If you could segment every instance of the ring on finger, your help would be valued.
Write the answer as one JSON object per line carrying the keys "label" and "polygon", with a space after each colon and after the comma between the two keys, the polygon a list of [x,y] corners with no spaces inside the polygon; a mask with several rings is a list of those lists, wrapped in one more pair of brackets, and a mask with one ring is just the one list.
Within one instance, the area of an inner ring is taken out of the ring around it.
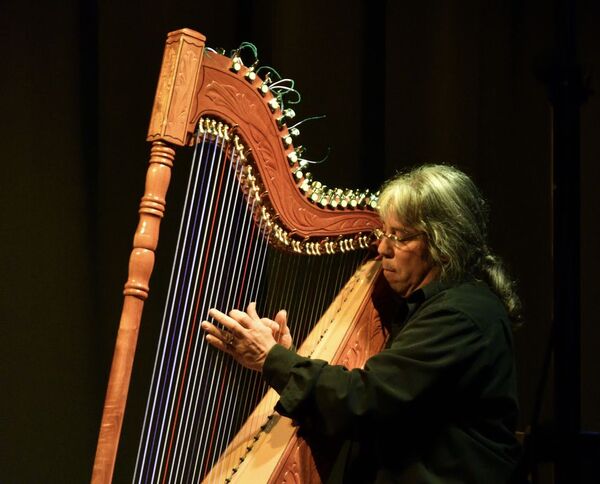
{"label": "ring on finger", "polygon": [[234,341],[234,337],[232,333],[230,332],[226,332],[225,334],[224,343],[228,346],[232,346]]}

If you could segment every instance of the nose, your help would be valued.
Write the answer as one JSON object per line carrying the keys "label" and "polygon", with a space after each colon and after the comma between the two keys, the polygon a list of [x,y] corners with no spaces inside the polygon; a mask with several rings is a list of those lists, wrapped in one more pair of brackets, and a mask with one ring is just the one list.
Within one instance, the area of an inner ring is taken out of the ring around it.
{"label": "nose", "polygon": [[382,237],[379,241],[377,246],[377,250],[378,254],[384,257],[389,257],[393,256],[393,250],[391,245],[391,241],[389,241],[386,237]]}

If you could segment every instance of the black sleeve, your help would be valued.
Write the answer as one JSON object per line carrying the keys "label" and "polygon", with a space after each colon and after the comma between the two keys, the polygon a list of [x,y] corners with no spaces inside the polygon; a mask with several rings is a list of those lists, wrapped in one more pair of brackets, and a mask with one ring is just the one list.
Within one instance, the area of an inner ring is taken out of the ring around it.
{"label": "black sleeve", "polygon": [[323,360],[304,358],[278,345],[269,352],[263,371],[264,378],[281,396],[276,408],[278,412],[302,423],[306,422],[327,436],[342,432],[356,425],[369,425],[402,420],[411,421],[419,416],[418,409],[424,401],[429,404],[440,396],[440,388],[455,388],[469,383],[464,381],[464,368],[471,368],[484,352],[487,343],[480,329],[464,313],[446,309],[431,311],[422,311],[408,322],[389,347],[369,359],[363,369],[349,370],[342,366],[330,365]]}

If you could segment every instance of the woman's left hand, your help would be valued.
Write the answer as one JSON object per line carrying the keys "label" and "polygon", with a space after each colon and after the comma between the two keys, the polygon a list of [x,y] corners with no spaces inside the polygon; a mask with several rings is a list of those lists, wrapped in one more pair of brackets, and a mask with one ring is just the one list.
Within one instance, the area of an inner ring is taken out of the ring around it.
{"label": "woman's left hand", "polygon": [[228,315],[215,309],[209,310],[209,315],[226,328],[222,330],[207,321],[202,321],[202,328],[207,332],[206,341],[218,349],[229,354],[242,365],[252,370],[261,371],[268,353],[277,342],[273,335],[273,329],[259,318],[255,309],[255,304],[251,302],[246,312],[234,309]]}

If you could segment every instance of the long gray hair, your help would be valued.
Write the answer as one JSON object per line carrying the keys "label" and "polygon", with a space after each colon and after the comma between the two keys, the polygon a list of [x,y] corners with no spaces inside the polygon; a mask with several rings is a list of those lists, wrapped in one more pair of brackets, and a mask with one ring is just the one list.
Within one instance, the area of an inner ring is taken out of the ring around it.
{"label": "long gray hair", "polygon": [[394,217],[409,227],[427,233],[429,253],[434,264],[441,268],[440,279],[449,281],[483,280],[502,300],[513,323],[518,324],[521,320],[521,307],[520,300],[515,290],[515,285],[508,275],[499,257],[492,253],[487,246],[487,230],[488,208],[478,189],[468,176],[456,168],[445,165],[424,165],[409,172],[400,174],[386,183],[383,188],[379,200],[379,213],[383,220]]}

